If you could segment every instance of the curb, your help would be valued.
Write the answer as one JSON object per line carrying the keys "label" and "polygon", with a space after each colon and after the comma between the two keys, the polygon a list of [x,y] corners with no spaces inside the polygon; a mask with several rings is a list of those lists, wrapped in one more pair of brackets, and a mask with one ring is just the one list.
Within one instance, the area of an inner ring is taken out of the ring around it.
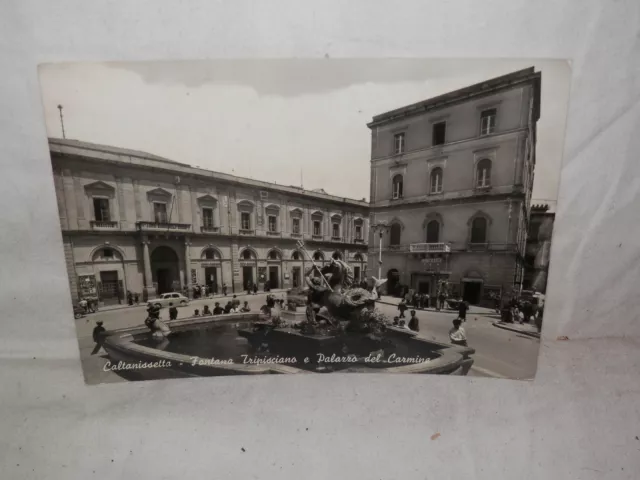
{"label": "curb", "polygon": [[498,328],[529,336],[531,337],[540,339],[540,333],[534,332],[526,331],[512,327],[509,326],[503,323],[497,322],[493,322],[492,325]]}

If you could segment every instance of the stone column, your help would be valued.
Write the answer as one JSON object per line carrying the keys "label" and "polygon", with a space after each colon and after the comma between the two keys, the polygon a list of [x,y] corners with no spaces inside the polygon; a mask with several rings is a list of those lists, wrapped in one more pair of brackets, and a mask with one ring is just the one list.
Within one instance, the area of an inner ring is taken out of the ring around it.
{"label": "stone column", "polygon": [[144,279],[144,290],[143,295],[147,294],[146,295],[148,300],[156,297],[156,291],[153,285],[151,268],[150,261],[149,246],[150,242],[147,237],[143,237],[142,241],[143,253]]}
{"label": "stone column", "polygon": [[187,294],[188,298],[193,298],[193,286],[191,282],[191,264],[190,251],[191,243],[189,238],[185,238],[185,254],[184,252],[185,260],[185,281],[184,285],[186,286],[188,291]]}

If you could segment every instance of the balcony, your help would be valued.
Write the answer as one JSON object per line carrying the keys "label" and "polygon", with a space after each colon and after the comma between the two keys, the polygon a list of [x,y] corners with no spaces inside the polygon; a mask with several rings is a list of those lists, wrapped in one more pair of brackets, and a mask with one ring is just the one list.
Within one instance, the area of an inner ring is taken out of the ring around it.
{"label": "balcony", "polygon": [[321,234],[312,234],[312,240],[323,240],[323,235]]}
{"label": "balcony", "polygon": [[289,235],[293,238],[302,238],[302,233],[298,232],[293,232]]}
{"label": "balcony", "polygon": [[210,225],[208,226],[202,226],[201,228],[201,232],[204,233],[220,233],[220,227],[218,226],[214,226]]}
{"label": "balcony", "polygon": [[118,222],[114,221],[91,221],[90,223],[92,231],[93,230],[114,230],[118,228]]}
{"label": "balcony", "polygon": [[342,237],[338,236],[332,236],[331,239],[333,242],[340,242],[342,241]]}
{"label": "balcony", "polygon": [[439,243],[415,243],[409,245],[409,251],[412,253],[450,253],[451,249],[449,245],[440,241]]}
{"label": "balcony", "polygon": [[238,231],[240,235],[253,235],[255,234],[255,230],[251,229],[239,229],[239,231]]}
{"label": "balcony", "polygon": [[357,243],[364,244],[364,239],[360,238],[355,238],[353,241],[353,243]]}
{"label": "balcony", "polygon": [[277,237],[281,236],[281,232],[268,230],[267,229],[266,233],[268,236]]}
{"label": "balcony", "polygon": [[140,231],[179,231],[186,232],[191,230],[191,224],[172,223],[156,222],[137,222],[137,229]]}

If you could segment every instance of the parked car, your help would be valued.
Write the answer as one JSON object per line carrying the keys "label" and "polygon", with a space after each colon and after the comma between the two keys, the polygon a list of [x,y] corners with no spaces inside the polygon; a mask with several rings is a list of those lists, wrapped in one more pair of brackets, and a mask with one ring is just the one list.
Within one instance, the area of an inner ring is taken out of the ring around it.
{"label": "parked car", "polygon": [[170,293],[166,293],[162,294],[157,298],[148,302],[161,308],[164,307],[168,307],[171,302],[175,307],[182,306],[187,306],[189,303],[189,298],[180,293],[174,292]]}

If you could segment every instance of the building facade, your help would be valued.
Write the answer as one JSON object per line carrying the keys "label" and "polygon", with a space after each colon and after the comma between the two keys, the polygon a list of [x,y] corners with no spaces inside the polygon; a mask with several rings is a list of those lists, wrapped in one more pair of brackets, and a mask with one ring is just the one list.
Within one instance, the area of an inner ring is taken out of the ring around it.
{"label": "building facade", "polygon": [[520,285],[524,274],[524,255],[535,161],[536,123],[540,114],[540,73],[529,68],[376,116],[368,125],[372,133],[371,164],[371,197],[370,268],[376,268],[381,239],[383,274],[387,279],[387,291],[394,293],[400,284],[434,296],[440,280],[447,280],[452,293],[476,305],[487,300],[492,292],[505,293]]}
{"label": "building facade", "polygon": [[525,258],[525,275],[523,283],[523,289],[528,290],[534,290],[541,293],[546,292],[553,228],[555,217],[555,213],[549,211],[548,205],[532,205],[530,214],[528,235]]}
{"label": "building facade", "polygon": [[145,153],[69,140],[50,139],[49,143],[67,267],[73,300],[96,293],[105,304],[122,302],[127,291],[139,293],[146,299],[161,293],[191,289],[195,284],[206,285],[216,293],[226,284],[229,292],[239,292],[255,282],[261,290],[267,280],[271,288],[291,288],[302,284],[305,270],[312,266],[309,257],[297,245],[304,241],[304,249],[321,266],[337,251],[352,266],[356,279],[363,279],[366,273],[369,206],[367,202],[348,199],[295,187],[283,186],[200,169]]}

